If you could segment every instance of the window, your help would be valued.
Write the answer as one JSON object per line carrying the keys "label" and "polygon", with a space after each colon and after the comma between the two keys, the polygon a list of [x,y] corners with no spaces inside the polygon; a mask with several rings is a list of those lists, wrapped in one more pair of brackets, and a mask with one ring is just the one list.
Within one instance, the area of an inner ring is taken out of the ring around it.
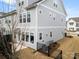
{"label": "window", "polygon": [[79,31],[79,28],[77,28],[77,31]]}
{"label": "window", "polygon": [[30,16],[30,12],[27,12],[27,22],[30,22],[31,20]]}
{"label": "window", "polygon": [[30,42],[33,43],[34,43],[34,34],[32,33],[30,33]]}
{"label": "window", "polygon": [[76,23],[76,27],[79,27],[79,23]]}
{"label": "window", "polygon": [[54,7],[58,8],[56,7],[58,6],[56,2],[54,3]]}
{"label": "window", "polygon": [[74,28],[69,28],[70,31],[74,31]]}
{"label": "window", "polygon": [[55,2],[54,5],[55,7]]}
{"label": "window", "polygon": [[19,19],[20,17],[20,23],[22,23],[22,16],[21,13]]}
{"label": "window", "polygon": [[57,3],[56,6],[57,8]]}
{"label": "window", "polygon": [[52,32],[50,32],[50,37],[52,37]]}
{"label": "window", "polygon": [[42,33],[39,33],[39,39],[42,40]]}
{"label": "window", "polygon": [[26,40],[28,43],[29,39],[29,33],[26,33]]}
{"label": "window", "polygon": [[16,33],[14,36],[15,40],[16,38]]}
{"label": "window", "polygon": [[72,25],[75,23],[71,22],[68,24]]}
{"label": "window", "polygon": [[19,32],[18,34],[18,40],[21,40],[20,37],[21,36]]}
{"label": "window", "polygon": [[55,17],[53,17],[53,20],[55,20]]}
{"label": "window", "polygon": [[1,25],[1,21],[0,19],[0,23]]}
{"label": "window", "polygon": [[40,12],[39,10],[40,14],[42,13],[41,9]]}
{"label": "window", "polygon": [[10,20],[6,20],[5,23],[9,23],[8,24],[12,22]]}
{"label": "window", "polygon": [[19,6],[21,6],[21,3],[19,3]]}
{"label": "window", "polygon": [[23,35],[22,33],[22,39],[24,42],[25,37],[24,33]]}
{"label": "window", "polygon": [[11,23],[10,19],[9,22],[10,23]]}
{"label": "window", "polygon": [[22,1],[22,6],[24,3],[24,1]]}
{"label": "window", "polygon": [[23,18],[23,23],[27,22],[26,21],[26,15],[24,13]]}

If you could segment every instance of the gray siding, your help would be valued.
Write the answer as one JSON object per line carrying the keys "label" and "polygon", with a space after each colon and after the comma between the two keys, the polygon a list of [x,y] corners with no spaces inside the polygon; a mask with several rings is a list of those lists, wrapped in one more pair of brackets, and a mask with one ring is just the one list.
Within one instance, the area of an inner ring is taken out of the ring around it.
{"label": "gray siding", "polygon": [[[65,17],[64,16],[57,13],[46,8],[41,6],[39,6],[38,9],[38,26],[61,26],[65,27],[65,23],[66,25],[65,21]],[[40,12],[41,10],[41,14]],[[55,17],[55,21],[54,19]]]}

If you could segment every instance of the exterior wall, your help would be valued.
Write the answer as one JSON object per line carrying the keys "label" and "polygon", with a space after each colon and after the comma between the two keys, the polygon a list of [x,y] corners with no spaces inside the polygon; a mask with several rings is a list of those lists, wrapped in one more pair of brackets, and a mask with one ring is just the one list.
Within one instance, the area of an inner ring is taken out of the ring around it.
{"label": "exterior wall", "polygon": [[[19,22],[19,15],[25,13],[26,13],[26,17],[27,15],[28,10],[31,14],[31,22],[29,23],[25,22],[27,23],[18,23],[18,24],[17,29],[18,27],[21,31],[22,33],[23,31],[26,36],[26,32],[33,33],[34,33],[34,44],[30,43],[30,39],[29,37],[29,42],[26,42],[26,39],[23,41],[25,46],[32,47],[30,48],[37,49],[37,42],[40,42],[44,44],[44,43],[47,44],[49,44],[45,42],[51,41],[56,42],[58,40],[63,38],[64,36],[65,22],[65,15],[63,5],[62,7],[61,2],[62,1],[58,0],[55,1],[58,3],[58,7],[56,8],[54,8],[52,3],[54,3],[52,2],[56,0],[48,0],[47,0],[35,8],[34,9],[26,10],[25,11],[25,7],[24,9],[25,5],[22,7],[23,6],[17,7],[18,18],[18,22]],[[27,3],[27,5],[32,3],[36,1],[38,0],[32,0],[34,1],[28,0]],[[39,40],[39,33],[42,33],[43,35],[43,36],[42,40]],[[52,37],[50,37],[50,32],[52,32]],[[42,6],[43,3],[44,6]]]}
{"label": "exterior wall", "polygon": [[[66,20],[64,15],[61,14],[46,8],[42,6],[38,6],[37,9],[37,14],[38,22],[37,20],[38,26],[38,35],[37,39],[38,37],[38,42],[41,43],[49,45],[48,44],[47,42],[51,42],[49,41],[55,42],[63,38],[64,36],[64,32],[66,23],[65,20]],[[39,33],[42,33],[43,37],[41,41],[39,38]],[[52,37],[50,37],[50,32],[52,32]],[[41,10],[41,14],[40,12]],[[55,18],[55,19],[54,20],[54,18]],[[40,47],[40,46],[39,45],[39,47]]]}
{"label": "exterior wall", "polygon": [[[72,20],[69,20],[67,23],[67,30],[71,29],[69,28],[74,28],[74,31],[76,31],[76,22]],[[68,23],[70,23],[73,22],[75,24],[71,25]]]}
{"label": "exterior wall", "polygon": [[[24,32],[24,34],[26,35],[27,32],[29,32],[29,36],[30,36],[30,33],[34,33],[34,43],[32,43],[30,42],[30,37],[28,42],[26,42],[26,38],[25,38],[25,41],[23,41],[24,42],[24,46],[28,47],[27,46],[33,48],[33,49],[36,49],[37,44],[36,44],[37,42],[36,41],[38,40],[36,39],[36,31],[37,30],[36,27],[37,25],[36,25],[36,21],[37,19],[36,19],[36,8],[25,11],[25,9],[23,9],[22,14],[26,14],[26,22],[25,23],[21,23],[19,22],[19,18],[18,18],[18,25],[17,25],[17,28],[19,28],[21,32],[21,33]],[[31,21],[30,22],[27,22],[27,12],[30,12],[30,18],[31,18]],[[19,42],[19,38],[17,38],[18,39],[17,41]],[[19,12],[18,12],[18,16],[19,16]],[[17,34],[18,35],[18,34]],[[17,36],[18,37],[18,36]]]}
{"label": "exterior wall", "polygon": [[[42,3],[43,4],[46,6],[48,6],[48,7],[60,12],[63,14],[65,14],[65,12],[64,5],[62,0],[48,0]],[[56,4],[58,6],[53,5]]]}
{"label": "exterior wall", "polygon": [[5,35],[10,34],[11,29],[12,31],[12,26],[15,25],[16,27],[16,25],[15,21],[17,16],[15,15],[17,14],[12,14],[14,15],[11,15],[1,18],[1,24],[4,34]]}

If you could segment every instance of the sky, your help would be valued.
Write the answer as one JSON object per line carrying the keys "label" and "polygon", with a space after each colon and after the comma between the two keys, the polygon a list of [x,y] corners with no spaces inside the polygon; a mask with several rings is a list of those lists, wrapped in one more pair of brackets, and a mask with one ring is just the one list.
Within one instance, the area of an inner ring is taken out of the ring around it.
{"label": "sky", "polygon": [[[79,15],[79,0],[64,0],[64,4],[67,14],[68,19],[70,17],[78,17]],[[4,11],[7,12],[9,10],[10,11],[15,9],[16,7],[16,5],[15,0],[0,0],[0,11]]]}
{"label": "sky", "polygon": [[64,0],[64,4],[67,14],[68,18],[71,17],[79,17],[79,0]]}

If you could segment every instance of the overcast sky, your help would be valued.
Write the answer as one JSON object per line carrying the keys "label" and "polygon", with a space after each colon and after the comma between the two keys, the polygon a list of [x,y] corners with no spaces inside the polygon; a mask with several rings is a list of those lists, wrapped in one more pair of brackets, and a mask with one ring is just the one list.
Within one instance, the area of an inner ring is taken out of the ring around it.
{"label": "overcast sky", "polygon": [[[65,7],[68,17],[73,17],[71,16],[75,17],[79,16],[79,0],[64,0],[64,3]],[[10,11],[15,9],[16,8],[15,4],[16,6],[15,1],[16,0],[0,0],[0,11],[4,11],[7,12],[9,10]],[[8,7],[9,5],[9,9]]]}

